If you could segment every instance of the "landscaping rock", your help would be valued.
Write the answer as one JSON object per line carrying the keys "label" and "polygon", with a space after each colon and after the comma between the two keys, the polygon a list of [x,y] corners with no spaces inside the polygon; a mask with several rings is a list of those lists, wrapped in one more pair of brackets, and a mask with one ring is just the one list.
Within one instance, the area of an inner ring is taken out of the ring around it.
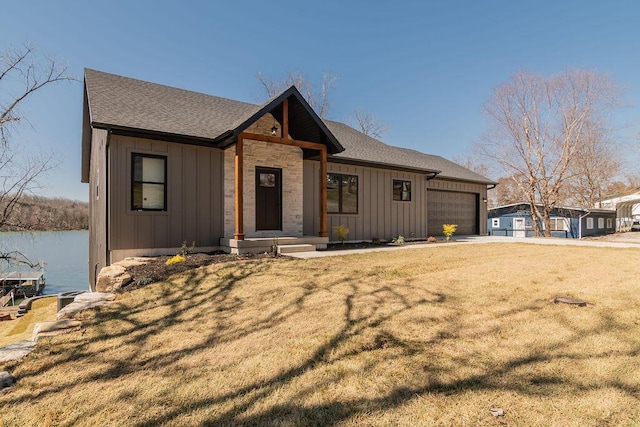
{"label": "landscaping rock", "polygon": [[73,302],[60,310],[57,314],[57,320],[60,320],[70,318],[76,313],[87,309],[110,304],[116,296],[111,293],[87,292],[76,296]]}
{"label": "landscaping rock", "polygon": [[36,342],[29,340],[23,340],[8,345],[4,347],[0,348],[0,363],[12,361],[20,359],[30,353],[34,348]]}
{"label": "landscaping rock", "polygon": [[98,276],[96,287],[96,292],[113,292],[118,290],[127,285],[132,281],[132,277],[126,272],[125,266],[120,263],[117,263],[112,265],[102,268]]}
{"label": "landscaping rock", "polygon": [[0,389],[5,389],[3,388],[11,387],[15,382],[14,377],[13,379],[12,375],[5,371],[1,371],[3,372],[0,372]]}
{"label": "landscaping rock", "polygon": [[76,296],[74,299],[74,302],[88,302],[109,301],[113,301],[115,298],[115,294],[106,292],[86,292]]}
{"label": "landscaping rock", "polygon": [[33,340],[36,341],[41,337],[48,336],[52,336],[70,332],[76,330],[81,326],[81,322],[76,320],[66,319],[62,319],[64,320],[49,321],[38,323],[34,326],[33,335]]}

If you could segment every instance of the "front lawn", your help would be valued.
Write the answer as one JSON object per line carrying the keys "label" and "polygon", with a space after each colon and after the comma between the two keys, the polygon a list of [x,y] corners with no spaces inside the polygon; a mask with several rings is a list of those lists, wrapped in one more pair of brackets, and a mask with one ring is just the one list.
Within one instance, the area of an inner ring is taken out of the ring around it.
{"label": "front lawn", "polygon": [[[83,313],[84,327],[80,332],[39,341],[36,351],[18,364],[4,365],[19,381],[12,391],[0,396],[1,417],[7,425],[197,425],[201,424],[298,425],[635,425],[640,423],[640,308],[638,249],[622,249],[506,244],[442,245],[425,248],[308,260],[254,259],[217,264],[184,273],[173,279],[120,295],[115,305]],[[589,301],[587,308],[551,303],[554,296],[569,296]],[[503,408],[506,416],[493,418],[490,408]]]}

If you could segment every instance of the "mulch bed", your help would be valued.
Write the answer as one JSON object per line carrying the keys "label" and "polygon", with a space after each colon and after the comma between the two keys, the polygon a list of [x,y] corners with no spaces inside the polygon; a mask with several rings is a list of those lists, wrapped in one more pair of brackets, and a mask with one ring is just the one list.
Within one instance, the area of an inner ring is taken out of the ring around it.
{"label": "mulch bed", "polygon": [[184,262],[169,265],[165,265],[170,256],[161,256],[152,258],[145,264],[128,267],[127,272],[132,278],[132,282],[121,289],[125,292],[140,288],[151,283],[165,281],[171,276],[192,269],[213,264],[233,262],[243,260],[267,258],[273,258],[273,255],[268,253],[256,254],[234,255],[225,253],[220,251],[212,253],[197,253],[187,255]]}

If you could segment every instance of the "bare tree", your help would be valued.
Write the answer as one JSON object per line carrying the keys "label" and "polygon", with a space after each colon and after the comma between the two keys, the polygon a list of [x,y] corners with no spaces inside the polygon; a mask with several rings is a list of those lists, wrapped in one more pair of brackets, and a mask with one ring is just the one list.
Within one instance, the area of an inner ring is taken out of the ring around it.
{"label": "bare tree", "polygon": [[[25,229],[19,217],[14,213],[22,197],[39,187],[38,178],[56,164],[52,156],[30,153],[13,141],[12,136],[22,122],[28,122],[20,107],[45,87],[55,83],[75,80],[67,74],[67,68],[58,64],[55,60],[39,55],[33,46],[25,46],[21,49],[11,49],[0,56],[0,228],[9,226],[15,229]],[[16,257],[11,254],[0,254],[0,261]]]}
{"label": "bare tree", "polygon": [[566,183],[575,177],[575,172],[570,168],[580,154],[582,145],[591,140],[595,144],[604,140],[608,131],[603,125],[618,100],[618,90],[611,80],[604,76],[591,71],[571,70],[549,77],[522,72],[515,74],[508,82],[497,88],[485,106],[489,121],[489,130],[478,147],[479,152],[500,171],[499,176],[514,177],[513,181],[520,189],[525,200],[529,203],[533,216],[538,219],[533,222],[536,236],[540,235],[539,221],[544,224],[544,236],[550,236],[550,214],[561,200]]}
{"label": "bare tree", "polygon": [[357,128],[364,134],[377,139],[382,139],[382,138],[388,129],[388,126],[382,122],[376,116],[361,110],[355,110],[346,122],[351,126]]}
{"label": "bare tree", "polygon": [[583,140],[579,147],[578,151],[569,168],[572,178],[568,182],[566,188],[566,199],[569,204],[582,207],[595,207],[605,194],[613,182],[621,167],[621,160],[618,155],[613,144],[606,141],[602,138],[600,130],[595,129]]}
{"label": "bare tree", "polygon": [[286,77],[279,80],[269,79],[265,77],[262,73],[257,73],[256,77],[262,85],[265,95],[269,98],[276,96],[291,86],[295,86],[313,109],[323,119],[327,117],[330,111],[330,91],[334,88],[337,81],[336,75],[330,72],[323,73],[320,89],[316,90],[314,86],[306,75],[299,72],[289,72]]}

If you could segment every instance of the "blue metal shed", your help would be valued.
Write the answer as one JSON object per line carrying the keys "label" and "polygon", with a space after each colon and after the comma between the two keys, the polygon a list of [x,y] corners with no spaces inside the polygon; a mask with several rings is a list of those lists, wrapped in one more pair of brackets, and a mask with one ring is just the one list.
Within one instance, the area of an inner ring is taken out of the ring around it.
{"label": "blue metal shed", "polygon": [[[578,238],[614,233],[616,224],[616,210],[558,207],[553,209],[550,217],[551,221],[551,237]],[[488,220],[487,229],[489,235],[519,237],[534,237],[533,217],[529,203],[518,203],[494,208],[488,210]],[[539,221],[541,232],[545,226]]]}

